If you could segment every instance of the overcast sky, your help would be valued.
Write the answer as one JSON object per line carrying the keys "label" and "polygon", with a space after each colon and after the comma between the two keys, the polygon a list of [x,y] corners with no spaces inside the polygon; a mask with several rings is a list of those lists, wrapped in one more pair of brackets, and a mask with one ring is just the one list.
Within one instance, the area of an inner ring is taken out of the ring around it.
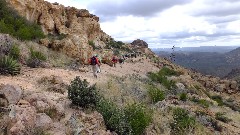
{"label": "overcast sky", "polygon": [[46,0],[50,2],[57,2],[66,6],[73,6],[80,9],[84,8],[90,11],[90,13],[94,14],[100,17],[100,22],[102,30],[111,36],[116,40],[126,42],[131,42],[136,39],[141,39],[147,42],[150,48],[160,48],[171,47],[174,45],[178,47],[197,46],[240,46],[240,0]]}

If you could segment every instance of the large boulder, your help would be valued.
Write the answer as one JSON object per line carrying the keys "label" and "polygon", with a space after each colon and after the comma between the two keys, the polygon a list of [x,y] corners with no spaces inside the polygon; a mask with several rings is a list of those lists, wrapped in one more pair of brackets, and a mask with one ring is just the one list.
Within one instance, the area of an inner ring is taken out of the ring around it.
{"label": "large boulder", "polygon": [[9,124],[10,128],[10,135],[24,135],[31,131],[34,126],[35,128],[36,115],[36,111],[35,107],[31,106],[26,106],[16,105],[11,108],[11,110],[10,114],[14,114],[10,116],[11,118],[11,123]]}
{"label": "large boulder", "polygon": [[0,96],[1,94],[0,98],[3,97],[5,97],[8,102],[8,104],[15,104],[21,99],[23,91],[22,90],[19,86],[15,86],[7,84],[5,85],[1,85],[0,88]]}

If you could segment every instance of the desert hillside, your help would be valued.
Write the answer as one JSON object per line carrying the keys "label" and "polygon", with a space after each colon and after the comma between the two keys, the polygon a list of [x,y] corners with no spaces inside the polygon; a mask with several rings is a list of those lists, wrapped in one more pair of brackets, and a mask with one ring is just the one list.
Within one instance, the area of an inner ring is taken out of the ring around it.
{"label": "desert hillside", "polygon": [[[184,135],[188,134],[203,135],[219,134],[226,135],[240,135],[240,104],[239,83],[235,80],[203,75],[197,72],[186,69],[154,54],[148,47],[146,42],[140,39],[134,40],[131,44],[116,41],[101,30],[98,22],[99,18],[86,10],[82,10],[71,7],[65,7],[56,3],[51,4],[42,0],[0,0],[0,14],[1,18],[0,25],[0,135],[117,135],[161,135]],[[101,61],[101,72],[97,74],[97,78],[93,76],[92,66],[87,61],[96,53]],[[115,68],[111,59],[113,55],[120,59],[124,54],[125,60],[123,64],[117,63]]]}

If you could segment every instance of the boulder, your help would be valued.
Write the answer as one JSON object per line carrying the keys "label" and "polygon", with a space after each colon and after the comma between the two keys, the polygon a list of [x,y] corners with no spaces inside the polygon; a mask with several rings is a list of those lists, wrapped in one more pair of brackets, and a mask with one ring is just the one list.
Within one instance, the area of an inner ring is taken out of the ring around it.
{"label": "boulder", "polygon": [[2,85],[0,88],[0,96],[1,94],[3,98],[4,96],[7,100],[9,104],[15,104],[21,99],[23,91],[22,90],[19,86],[15,86],[7,84],[6,85]]}
{"label": "boulder", "polygon": [[44,113],[39,113],[36,115],[36,119],[35,126],[36,128],[40,128],[46,130],[50,129],[52,126],[53,122],[51,118],[47,115]]}
{"label": "boulder", "polygon": [[19,106],[17,105],[13,107],[12,108],[10,113],[14,114],[12,118],[11,117],[10,129],[10,135],[24,135],[27,133],[25,132],[30,132],[31,129],[35,126],[36,118],[36,111],[35,107],[31,106],[25,107],[27,106]]}

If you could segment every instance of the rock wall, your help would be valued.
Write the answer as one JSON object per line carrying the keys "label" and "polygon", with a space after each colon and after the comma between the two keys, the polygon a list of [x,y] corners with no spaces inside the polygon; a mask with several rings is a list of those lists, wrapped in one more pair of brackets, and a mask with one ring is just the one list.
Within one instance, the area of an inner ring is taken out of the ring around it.
{"label": "rock wall", "polygon": [[29,21],[33,21],[40,24],[45,34],[48,35],[47,38],[41,40],[40,43],[45,46],[61,51],[70,56],[74,58],[78,58],[86,62],[88,58],[92,54],[93,50],[91,46],[87,43],[92,40],[95,44],[95,46],[99,46],[103,47],[105,44],[111,37],[102,31],[100,27],[99,21],[99,17],[89,13],[89,11],[85,9],[77,9],[73,7],[65,7],[57,3],[52,4],[43,0],[7,0],[10,5]]}

